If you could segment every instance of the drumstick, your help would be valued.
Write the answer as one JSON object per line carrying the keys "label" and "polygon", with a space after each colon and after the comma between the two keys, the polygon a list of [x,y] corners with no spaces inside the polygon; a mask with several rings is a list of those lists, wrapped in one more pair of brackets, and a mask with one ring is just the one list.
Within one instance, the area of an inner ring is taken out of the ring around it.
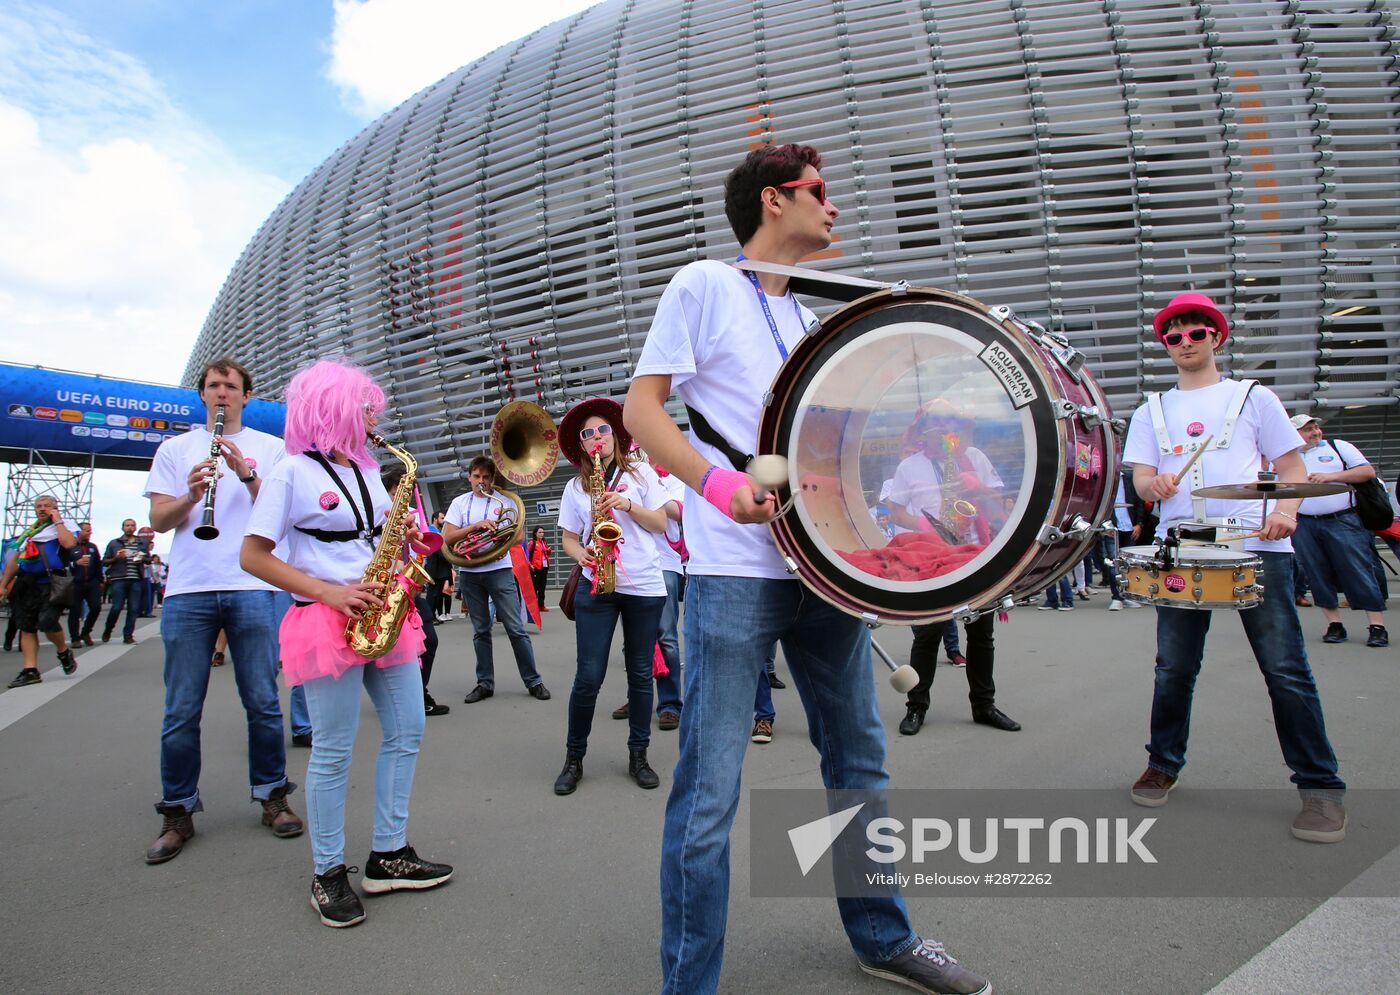
{"label": "drumstick", "polygon": [[1190,458],[1185,466],[1175,476],[1173,483],[1174,486],[1179,487],[1181,482],[1194,464],[1200,457],[1213,440],[1213,435],[1206,437],[1206,439]]}
{"label": "drumstick", "polygon": [[1217,538],[1215,542],[1224,543],[1239,541],[1254,538],[1262,537],[1264,533],[1261,529],[1249,533],[1223,538]]}

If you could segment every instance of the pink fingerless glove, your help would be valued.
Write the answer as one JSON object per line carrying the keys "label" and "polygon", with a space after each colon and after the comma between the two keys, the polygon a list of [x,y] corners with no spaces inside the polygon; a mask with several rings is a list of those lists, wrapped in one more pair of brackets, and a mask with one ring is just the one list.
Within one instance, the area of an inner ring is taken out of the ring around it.
{"label": "pink fingerless glove", "polygon": [[752,486],[746,473],[737,470],[711,467],[706,473],[702,483],[702,497],[733,521],[732,504],[732,497],[740,488]]}

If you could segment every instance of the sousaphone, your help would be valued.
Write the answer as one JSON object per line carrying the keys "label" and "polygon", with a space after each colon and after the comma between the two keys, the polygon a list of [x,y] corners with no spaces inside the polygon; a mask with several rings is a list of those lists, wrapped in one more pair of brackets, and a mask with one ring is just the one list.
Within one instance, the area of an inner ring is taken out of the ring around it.
{"label": "sousaphone", "polygon": [[[541,406],[524,400],[516,400],[500,409],[493,421],[490,440],[490,454],[499,475],[519,488],[542,484],[552,473],[559,455],[558,434],[552,419]],[[524,504],[516,493],[497,487],[494,492],[504,504],[495,532],[470,536],[451,547],[443,546],[442,553],[449,562],[460,567],[476,567],[490,563],[506,555],[522,538],[525,526]]]}

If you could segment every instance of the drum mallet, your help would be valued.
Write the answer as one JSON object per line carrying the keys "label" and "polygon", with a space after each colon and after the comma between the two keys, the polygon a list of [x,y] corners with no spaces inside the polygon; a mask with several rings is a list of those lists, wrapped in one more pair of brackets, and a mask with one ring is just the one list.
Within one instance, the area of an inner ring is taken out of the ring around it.
{"label": "drum mallet", "polygon": [[871,642],[872,648],[876,654],[891,671],[890,684],[898,693],[906,694],[919,683],[919,676],[916,670],[910,664],[898,665],[895,661],[872,636]]}

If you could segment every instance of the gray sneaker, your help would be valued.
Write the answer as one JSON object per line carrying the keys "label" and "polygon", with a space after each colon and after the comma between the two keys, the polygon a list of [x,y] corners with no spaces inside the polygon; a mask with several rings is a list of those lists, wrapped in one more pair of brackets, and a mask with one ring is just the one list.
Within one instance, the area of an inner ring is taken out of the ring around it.
{"label": "gray sneaker", "polygon": [[1345,837],[1347,818],[1344,806],[1339,802],[1325,797],[1307,796],[1302,799],[1302,809],[1291,825],[1291,832],[1296,839],[1319,843],[1340,843]]}
{"label": "gray sneaker", "polygon": [[920,939],[914,946],[892,960],[876,963],[858,962],[861,969],[868,974],[896,982],[929,995],[991,995],[993,989],[989,981],[964,968],[946,952],[942,944],[936,941]]}

